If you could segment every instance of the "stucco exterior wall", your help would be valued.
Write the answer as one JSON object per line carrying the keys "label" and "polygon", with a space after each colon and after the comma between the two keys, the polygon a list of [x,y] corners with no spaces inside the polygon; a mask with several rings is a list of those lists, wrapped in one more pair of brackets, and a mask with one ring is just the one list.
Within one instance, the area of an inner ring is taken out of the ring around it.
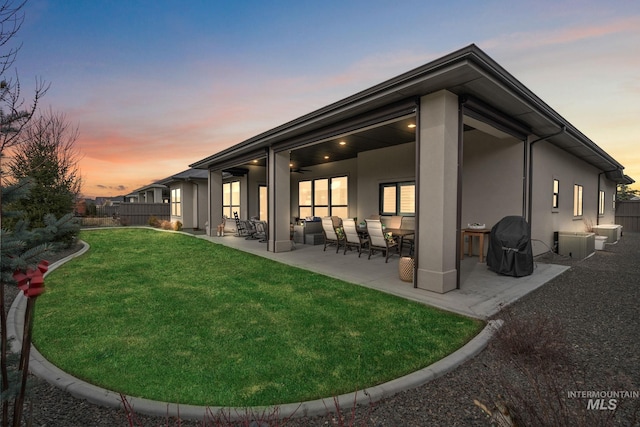
{"label": "stucco exterior wall", "polygon": [[419,157],[420,169],[418,179],[418,214],[417,221],[419,228],[415,242],[417,249],[415,283],[417,287],[441,293],[456,289],[458,276],[457,271],[457,243],[459,238],[458,227],[458,202],[457,198],[459,153],[459,101],[456,95],[447,91],[440,91],[422,97],[420,102],[419,119]]}
{"label": "stucco exterior wall", "polygon": [[204,229],[207,218],[207,180],[198,180],[198,182],[194,181],[177,181],[169,184],[170,194],[172,189],[180,189],[181,193],[181,216],[171,215],[171,221],[179,221],[183,224],[183,228],[200,228]]}
{"label": "stucco exterior wall", "polygon": [[[596,223],[598,216],[598,183],[600,171],[596,168],[545,141],[534,144],[532,157],[533,165],[532,214],[531,223],[534,255],[542,253],[553,247],[553,233],[557,231],[584,231]],[[615,184],[609,181],[602,175],[600,179],[600,187],[605,193],[605,214],[599,218],[600,224],[613,223],[615,215],[612,208],[612,199],[615,192]],[[583,185],[583,215],[579,217],[573,217],[573,193],[575,184]],[[559,205],[557,209],[552,209],[553,179],[559,180]]]}
{"label": "stucco exterior wall", "polygon": [[194,195],[197,195],[192,202],[194,211],[194,222],[193,226],[203,230],[207,221],[208,209],[208,184],[206,180],[199,180],[193,183],[192,182]]}
{"label": "stucco exterior wall", "polygon": [[247,181],[248,185],[246,190],[247,192],[247,210],[246,208],[247,215],[246,219],[259,216],[259,185],[266,185],[267,180],[266,171],[266,167],[262,166],[251,165],[246,167],[249,171],[247,175]]}
{"label": "stucco exterior wall", "polygon": [[357,211],[355,215],[360,219],[367,218],[371,215],[379,214],[379,187],[381,183],[408,181],[415,181],[415,142],[386,148],[359,153],[357,160],[358,179],[357,192]]}
{"label": "stucco exterior wall", "polygon": [[477,130],[464,132],[463,143],[463,163],[461,228],[466,228],[469,223],[476,223],[485,224],[489,229],[506,216],[514,215],[521,216],[523,212],[523,142],[513,138],[500,139]]}

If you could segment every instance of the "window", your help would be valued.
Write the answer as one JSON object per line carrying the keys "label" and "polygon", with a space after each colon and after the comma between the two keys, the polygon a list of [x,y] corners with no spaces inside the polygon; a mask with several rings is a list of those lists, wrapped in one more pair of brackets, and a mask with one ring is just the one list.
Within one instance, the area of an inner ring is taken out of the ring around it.
{"label": "window", "polygon": [[268,193],[266,185],[259,185],[259,219],[263,221],[267,221],[268,215],[267,211],[268,209]]}
{"label": "window", "polygon": [[232,181],[234,182],[223,183],[223,215],[229,218],[234,218],[233,212],[239,212],[240,208],[240,181]]}
{"label": "window", "polygon": [[348,181],[346,176],[344,177],[331,178],[331,185],[330,189],[331,193],[331,214],[343,218],[348,218]]}
{"label": "window", "polygon": [[329,179],[318,179],[314,181],[314,216],[318,217],[322,217],[329,216]]}
{"label": "window", "polygon": [[299,218],[305,218],[313,215],[312,190],[312,181],[300,181],[299,184]]}
{"label": "window", "polygon": [[602,191],[599,191],[598,213],[600,215],[604,215],[605,213],[605,192],[601,190]]}
{"label": "window", "polygon": [[380,214],[385,215],[415,215],[415,182],[403,182],[399,183],[391,183],[381,184],[380,189]]}
{"label": "window", "polygon": [[553,179],[553,187],[552,208],[554,209],[558,209],[559,207],[559,180],[555,179]]}
{"label": "window", "polygon": [[579,217],[583,215],[583,185],[574,184],[574,206],[573,213],[574,217]]}
{"label": "window", "polygon": [[181,209],[181,189],[179,188],[173,188],[171,191],[171,215],[173,216],[180,217],[182,216]]}
{"label": "window", "polygon": [[325,178],[299,182],[299,217],[303,218],[311,216],[321,217],[330,216],[338,216],[345,219],[348,215],[348,178],[345,176],[339,177]]}

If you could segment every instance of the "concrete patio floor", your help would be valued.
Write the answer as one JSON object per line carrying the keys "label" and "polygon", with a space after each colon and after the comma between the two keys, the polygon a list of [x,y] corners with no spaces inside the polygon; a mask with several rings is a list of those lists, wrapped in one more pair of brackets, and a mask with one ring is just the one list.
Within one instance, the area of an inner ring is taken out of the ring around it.
{"label": "concrete patio floor", "polygon": [[562,273],[570,267],[560,265],[536,263],[533,275],[517,278],[500,275],[488,270],[485,263],[478,263],[478,257],[466,257],[461,263],[461,273],[460,288],[444,294],[414,288],[412,283],[400,281],[398,269],[399,257],[394,254],[386,264],[379,252],[374,254],[369,261],[365,252],[359,259],[356,251],[348,251],[344,256],[342,249],[337,255],[335,247],[329,247],[323,252],[323,245],[295,244],[290,252],[273,253],[268,251],[266,243],[229,235],[222,237],[210,237],[203,235],[196,235],[196,237],[311,271],[388,293],[474,318],[487,319],[508,305]]}

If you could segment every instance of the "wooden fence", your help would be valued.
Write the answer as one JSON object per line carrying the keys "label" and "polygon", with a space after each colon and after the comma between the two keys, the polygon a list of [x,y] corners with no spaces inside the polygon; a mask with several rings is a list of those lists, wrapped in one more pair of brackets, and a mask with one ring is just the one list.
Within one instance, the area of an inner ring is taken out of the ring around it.
{"label": "wooden fence", "polygon": [[81,220],[83,226],[98,226],[103,227],[108,226],[131,225],[149,225],[149,218],[153,216],[160,220],[170,220],[170,205],[167,203],[122,203],[122,204],[111,206],[102,206],[97,208],[97,215],[94,217],[86,217]]}
{"label": "wooden fence", "polygon": [[615,219],[615,223],[623,226],[623,232],[629,231],[630,232],[640,232],[640,200],[633,200],[629,201],[616,201]]}

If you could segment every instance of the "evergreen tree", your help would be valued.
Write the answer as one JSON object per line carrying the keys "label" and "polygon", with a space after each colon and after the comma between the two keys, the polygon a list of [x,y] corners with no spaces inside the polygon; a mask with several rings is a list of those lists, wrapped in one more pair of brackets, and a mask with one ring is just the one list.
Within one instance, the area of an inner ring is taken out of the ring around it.
{"label": "evergreen tree", "polygon": [[[24,198],[30,187],[29,181],[17,181],[12,185],[4,187],[3,163],[5,151],[13,148],[20,142],[19,137],[22,130],[28,123],[36,110],[39,101],[49,88],[41,82],[37,82],[33,102],[25,107],[18,78],[12,79],[5,78],[6,73],[14,63],[19,48],[10,48],[9,42],[20,28],[24,18],[22,11],[26,1],[20,1],[15,4],[10,0],[5,0],[0,3],[0,188],[0,260],[1,267],[0,284],[0,346],[0,359],[2,419],[1,426],[9,426],[9,401],[14,399],[14,425],[19,426],[21,422],[22,403],[24,399],[28,365],[20,365],[21,371],[18,377],[9,375],[8,354],[5,302],[5,286],[16,284],[13,275],[16,271],[26,271],[28,267],[35,268],[54,246],[50,242],[64,234],[78,232],[71,215],[56,220],[54,216],[43,217],[43,226],[35,229],[30,228],[28,222],[20,218],[20,213],[8,211],[5,207],[12,203]],[[5,228],[3,222],[3,215],[16,218],[11,229]],[[22,381],[12,382],[20,377]],[[23,351],[22,360],[26,356]],[[25,345],[31,344],[25,340]]]}
{"label": "evergreen tree", "polygon": [[640,191],[638,190],[629,188],[629,186],[625,184],[619,184],[617,190],[616,199],[621,201],[630,200],[634,197],[640,196]]}
{"label": "evergreen tree", "polygon": [[29,193],[29,197],[20,199],[14,209],[25,213],[32,226],[39,227],[44,227],[44,219],[47,214],[53,214],[58,218],[74,211],[75,202],[80,193],[81,179],[77,165],[78,159],[78,153],[74,145],[78,135],[78,131],[70,126],[63,114],[50,111],[32,119],[30,123],[22,130],[8,167],[10,177],[14,183],[27,178],[32,178],[33,183]]}
{"label": "evergreen tree", "polygon": [[15,206],[17,201],[26,197],[32,185],[28,180],[23,180],[13,185],[2,188],[2,216],[16,219],[13,229],[0,229],[0,262],[1,270],[0,303],[2,307],[0,318],[1,329],[0,334],[1,341],[0,366],[2,377],[2,403],[3,409],[2,426],[8,426],[8,405],[10,400],[15,400],[14,418],[20,418],[25,392],[27,369],[17,371],[10,366],[8,358],[9,352],[6,327],[7,315],[5,308],[5,285],[15,284],[14,273],[18,271],[23,272],[36,268],[38,264],[50,254],[58,249],[65,236],[78,234],[79,226],[72,214],[68,214],[59,219],[50,214],[44,217],[44,227],[31,228],[28,221],[23,218],[23,213],[4,210],[8,206]]}

